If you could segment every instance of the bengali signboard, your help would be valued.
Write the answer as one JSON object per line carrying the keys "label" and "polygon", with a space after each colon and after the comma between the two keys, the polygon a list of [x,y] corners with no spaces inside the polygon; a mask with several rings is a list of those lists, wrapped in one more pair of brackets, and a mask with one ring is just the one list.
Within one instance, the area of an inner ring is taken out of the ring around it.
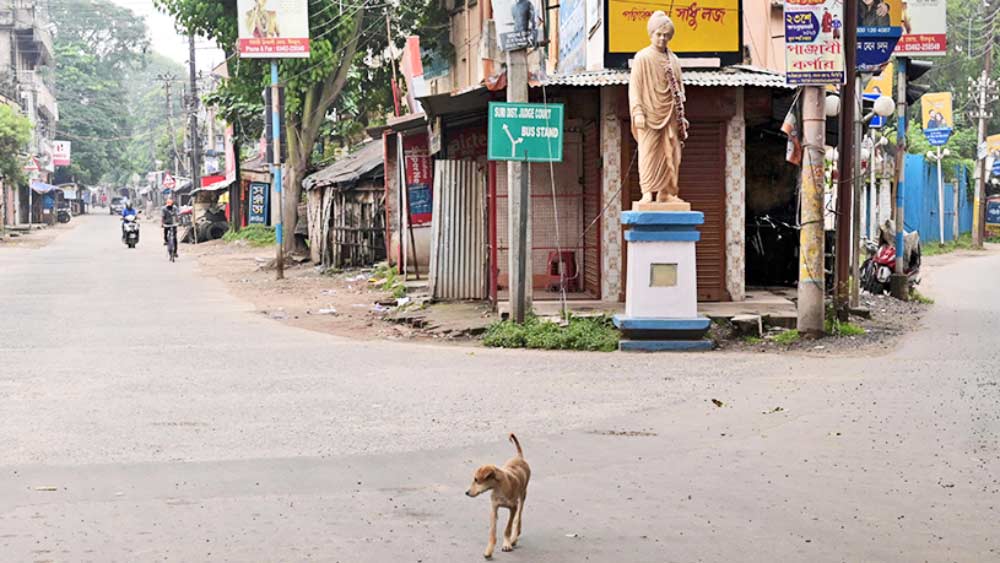
{"label": "bengali signboard", "polygon": [[954,124],[952,106],[952,94],[948,92],[926,93],[921,99],[922,121],[924,134],[931,146],[943,146],[951,136]]}
{"label": "bengali signboard", "polygon": [[432,185],[433,179],[429,146],[429,139],[426,133],[404,136],[403,143],[404,173],[407,190],[407,199],[409,207],[409,222],[413,225],[418,225],[430,223],[432,218]]}
{"label": "bengali signboard", "polygon": [[267,225],[268,205],[270,185],[266,183],[252,182],[249,186],[248,199],[249,203],[247,223],[251,225],[257,224],[262,225]]}
{"label": "bengali signboard", "polygon": [[71,165],[71,141],[52,141],[52,164],[55,166],[61,166],[63,167]]}
{"label": "bengali signboard", "polygon": [[878,72],[890,59],[902,33],[902,1],[872,0],[859,0],[858,5],[857,52],[857,69],[862,72]]}
{"label": "bengali signboard", "polygon": [[742,1],[738,0],[607,0],[607,23],[605,27],[607,51],[605,63],[607,67],[626,67],[632,55],[651,44],[646,23],[655,11],[662,11],[672,18],[675,28],[675,35],[670,44],[671,50],[682,58],[696,58],[717,59],[719,66],[742,63]]}
{"label": "bengali signboard", "polygon": [[237,9],[239,40],[239,57],[272,59],[283,58],[309,58],[310,50],[308,0],[237,0]]}
{"label": "bengali signboard", "polygon": [[842,28],[843,16],[843,5],[841,0],[785,0],[784,11],[786,62],[786,83],[794,85],[839,85],[845,82],[845,60]]}
{"label": "bengali signboard", "polygon": [[909,0],[903,3],[902,22],[902,35],[894,52],[898,55],[942,56],[947,55],[947,0]]}
{"label": "bengali signboard", "polygon": [[544,30],[544,13],[540,0],[492,0],[492,5],[497,36],[501,49],[507,51],[536,47],[542,42]]}
{"label": "bengali signboard", "polygon": [[542,104],[490,102],[488,110],[487,156],[489,160],[499,160],[541,162],[561,162],[563,158],[563,124],[564,108],[563,104]]}

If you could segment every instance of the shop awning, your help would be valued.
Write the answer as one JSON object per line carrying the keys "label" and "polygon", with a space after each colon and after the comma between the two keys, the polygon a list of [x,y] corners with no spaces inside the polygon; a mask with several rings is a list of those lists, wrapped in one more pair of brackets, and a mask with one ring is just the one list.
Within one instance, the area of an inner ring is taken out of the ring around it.
{"label": "shop awning", "polygon": [[59,187],[38,181],[31,181],[31,187],[32,191],[41,194],[51,193],[52,192],[62,190]]}
{"label": "shop awning", "polygon": [[234,180],[224,180],[219,181],[215,182],[206,186],[201,187],[191,191],[192,195],[202,192],[216,192],[224,190],[229,188],[233,184]]}
{"label": "shop awning", "polygon": [[[683,81],[686,86],[711,87],[752,87],[794,89],[796,87],[786,84],[784,75],[765,69],[748,65],[736,65],[712,70],[689,69],[683,70]],[[630,79],[630,71],[625,69],[606,69],[602,70],[552,76],[545,82],[545,86],[566,86],[583,87],[627,85]]]}

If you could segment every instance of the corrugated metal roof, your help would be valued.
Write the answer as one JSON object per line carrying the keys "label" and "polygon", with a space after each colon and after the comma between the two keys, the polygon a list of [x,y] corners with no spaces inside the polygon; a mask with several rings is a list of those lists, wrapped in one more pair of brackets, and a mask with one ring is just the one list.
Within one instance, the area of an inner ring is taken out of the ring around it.
{"label": "corrugated metal roof", "polygon": [[[772,88],[794,89],[794,86],[786,85],[784,75],[751,66],[738,65],[715,70],[701,70],[691,69],[683,71],[683,81],[686,86],[717,87],[740,87],[744,86]],[[605,69],[551,77],[544,83],[548,86],[570,86],[581,87],[625,85],[629,82],[629,71],[624,69]]]}
{"label": "corrugated metal roof", "polygon": [[308,176],[303,180],[303,189],[310,190],[316,188],[356,181],[365,175],[383,166],[383,146],[381,141],[369,141],[354,152],[315,173]]}

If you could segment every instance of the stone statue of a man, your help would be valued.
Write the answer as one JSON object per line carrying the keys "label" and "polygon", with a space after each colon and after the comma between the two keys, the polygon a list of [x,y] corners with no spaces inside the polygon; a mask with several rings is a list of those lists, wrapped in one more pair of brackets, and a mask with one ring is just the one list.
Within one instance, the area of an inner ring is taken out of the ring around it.
{"label": "stone statue of a man", "polygon": [[[629,96],[632,133],[638,144],[639,175],[642,198],[633,208],[665,208],[669,210],[689,210],[690,206],[678,197],[678,178],[683,144],[687,137],[688,124],[684,112],[685,95],[679,61],[675,54],[669,50],[668,43],[673,38],[675,30],[673,22],[663,11],[655,11],[646,25],[652,43],[634,56],[629,87]],[[650,205],[654,202],[673,205]]]}

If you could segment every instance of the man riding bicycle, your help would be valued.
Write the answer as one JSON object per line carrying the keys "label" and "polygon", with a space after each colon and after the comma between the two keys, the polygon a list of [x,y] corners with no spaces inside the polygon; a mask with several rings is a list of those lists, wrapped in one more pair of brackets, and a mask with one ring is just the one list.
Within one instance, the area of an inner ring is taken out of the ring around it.
{"label": "man riding bicycle", "polygon": [[176,241],[176,229],[179,223],[179,209],[174,203],[173,199],[166,199],[166,205],[162,208],[161,219],[161,226],[164,232],[164,245],[167,245],[168,233],[170,229],[174,230]]}

